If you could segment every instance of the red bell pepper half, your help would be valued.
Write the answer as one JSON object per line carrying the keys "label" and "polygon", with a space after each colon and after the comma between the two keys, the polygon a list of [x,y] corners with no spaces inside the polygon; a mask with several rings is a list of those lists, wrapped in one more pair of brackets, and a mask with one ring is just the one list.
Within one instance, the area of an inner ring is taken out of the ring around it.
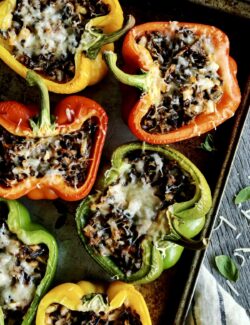
{"label": "red bell pepper half", "polygon": [[29,71],[27,75],[27,82],[32,86],[38,86],[41,93],[41,109],[39,115],[39,107],[32,105],[26,105],[13,101],[0,102],[0,197],[11,199],[16,199],[25,195],[32,199],[54,199],[58,197],[68,201],[80,200],[88,194],[94,184],[107,129],[107,117],[105,112],[99,104],[92,100],[81,96],[73,96],[67,97],[58,103],[53,112],[53,116],[50,115],[50,104],[48,91],[41,78],[33,72]]}
{"label": "red bell pepper half", "polygon": [[[125,64],[125,73],[116,66],[116,54],[107,51],[104,55],[108,64],[118,80],[127,85],[139,88],[140,92],[134,90],[130,92],[126,91],[123,115],[126,119],[129,127],[136,137],[143,141],[155,144],[167,144],[198,136],[215,128],[233,115],[239,105],[241,97],[236,77],[237,67],[235,62],[229,55],[229,41],[227,36],[220,30],[212,26],[193,23],[169,22],[152,22],[137,26],[130,30],[125,38],[122,51]],[[138,71],[143,72],[138,75]]]}

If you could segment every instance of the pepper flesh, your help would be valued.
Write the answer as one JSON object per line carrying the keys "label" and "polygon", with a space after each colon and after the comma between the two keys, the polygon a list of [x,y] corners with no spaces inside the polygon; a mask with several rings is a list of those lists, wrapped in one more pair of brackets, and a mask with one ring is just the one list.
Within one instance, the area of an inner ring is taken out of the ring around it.
{"label": "pepper flesh", "polygon": [[108,312],[110,312],[121,307],[124,303],[126,307],[129,307],[140,316],[140,320],[143,325],[151,325],[150,316],[146,304],[142,295],[131,285],[120,282],[113,282],[106,291],[104,285],[97,285],[86,281],[82,281],[77,284],[69,283],[61,284],[50,291],[41,301],[39,305],[36,320],[36,325],[46,325],[46,311],[49,306],[54,303],[62,304],[70,310],[81,311],[83,303],[82,299],[85,295],[103,293],[107,292],[109,303]]}
{"label": "pepper flesh", "polygon": [[[99,104],[87,98],[78,96],[71,96],[64,99],[54,109],[55,123],[51,123],[48,91],[40,77],[33,72],[29,72],[27,79],[33,85],[38,85],[41,91],[41,111],[37,124],[33,120],[37,115],[39,110],[35,105],[27,106],[13,101],[9,101],[0,103],[0,125],[10,133],[14,135],[29,138],[45,138],[49,136],[64,135],[69,134],[80,129],[84,122],[91,118],[96,119],[98,128],[96,132],[93,146],[91,152],[90,163],[84,184],[78,188],[73,187],[67,184],[61,175],[46,175],[41,178],[37,178],[33,176],[28,177],[10,188],[0,186],[0,197],[4,197],[10,199],[15,199],[20,197],[26,195],[32,199],[54,199],[58,197],[69,201],[78,200],[87,195],[94,183],[99,163],[107,127],[107,117],[105,112]],[[67,111],[70,110],[71,114],[69,120]]]}
{"label": "pepper flesh", "polygon": [[[57,244],[53,236],[49,233],[41,226],[32,222],[29,213],[25,207],[20,203],[16,201],[12,200],[12,201],[0,198],[0,204],[5,203],[9,209],[7,220],[6,222],[11,233],[15,234],[20,241],[27,245],[45,244],[47,246],[49,253],[49,257],[48,257],[45,275],[37,287],[35,293],[35,295],[31,303],[20,324],[25,325],[31,324],[36,312],[37,307],[41,298],[45,293],[48,289],[52,281],[55,274],[57,264],[58,256],[58,251]],[[3,313],[0,305],[0,323],[1,325],[5,323]]]}
{"label": "pepper flesh", "polygon": [[155,238],[151,231],[151,237],[147,235],[141,244],[142,252],[142,263],[139,270],[131,274],[125,274],[109,255],[105,256],[92,247],[83,231],[91,214],[91,205],[95,200],[95,195],[89,196],[81,203],[77,211],[76,220],[79,235],[87,251],[111,276],[123,281],[138,283],[148,283],[159,277],[162,271],[173,266],[179,259],[183,250],[183,246],[195,249],[199,249],[204,248],[204,240],[196,242],[190,239],[198,234],[203,228],[205,221],[205,216],[211,206],[211,195],[209,187],[204,177],[198,169],[184,156],[179,152],[169,147],[155,147],[150,145],[137,143],[120,146],[113,154],[111,161],[112,166],[99,181],[97,188],[97,193],[105,193],[112,184],[116,184],[116,181],[126,166],[124,159],[127,155],[137,150],[146,151],[148,156],[150,152],[160,154],[171,160],[176,161],[181,169],[190,175],[191,181],[195,186],[195,190],[191,199],[175,203],[159,212],[162,218],[159,222],[163,235]]}
{"label": "pepper flesh", "polygon": [[[226,35],[218,29],[212,26],[204,25],[193,23],[169,22],[152,22],[137,26],[129,31],[123,43],[123,47],[122,51],[126,70],[130,73],[136,73],[139,69],[145,73],[141,75],[130,75],[123,72],[116,67],[116,56],[106,51],[104,55],[109,66],[117,78],[125,84],[139,88],[143,93],[140,95],[132,90],[130,98],[124,105],[123,110],[123,115],[127,122],[129,127],[136,137],[143,141],[154,144],[166,144],[187,139],[198,136],[215,128],[233,115],[239,105],[241,97],[239,88],[236,77],[237,70],[237,66],[235,62],[229,55],[229,41]],[[163,35],[172,36],[173,30],[177,26],[180,28],[186,28],[194,31],[195,35],[199,37],[207,37],[213,48],[213,52],[214,60],[219,67],[218,73],[223,82],[222,87],[223,92],[222,96],[215,107],[215,111],[210,113],[203,112],[195,117],[190,123],[181,126],[174,130],[169,131],[165,133],[158,133],[152,134],[144,130],[141,125],[143,118],[148,112],[150,107],[158,103],[161,97],[161,92],[168,92],[164,89],[166,85],[160,74],[159,68],[159,64],[154,61],[149,51],[141,44],[137,43],[138,39],[147,33],[159,32]]]}
{"label": "pepper flesh", "polygon": [[[111,50],[114,48],[113,44],[107,44],[114,41],[114,40],[104,42],[99,40],[103,36],[99,32],[97,39],[94,43],[94,47],[98,41],[100,43],[99,48],[100,50],[95,59],[90,59],[83,51],[80,47],[77,50],[75,56],[75,74],[72,80],[65,83],[54,82],[43,76],[44,81],[50,91],[57,93],[70,94],[80,91],[89,85],[92,85],[100,81],[105,75],[107,71],[106,65],[102,58],[102,52],[105,50]],[[123,23],[123,13],[118,0],[102,0],[104,4],[108,6],[110,11],[107,15],[94,18],[90,20],[86,26],[88,27],[87,33],[92,33],[92,30],[101,29],[104,34],[112,34],[120,29]],[[28,69],[23,64],[16,60],[12,53],[12,49],[8,41],[4,39],[0,36],[0,58],[13,70],[24,78],[26,77]],[[16,0],[5,0],[0,3],[0,30],[5,31],[11,26],[12,18],[12,14],[16,6]],[[88,50],[92,44],[89,44]]]}

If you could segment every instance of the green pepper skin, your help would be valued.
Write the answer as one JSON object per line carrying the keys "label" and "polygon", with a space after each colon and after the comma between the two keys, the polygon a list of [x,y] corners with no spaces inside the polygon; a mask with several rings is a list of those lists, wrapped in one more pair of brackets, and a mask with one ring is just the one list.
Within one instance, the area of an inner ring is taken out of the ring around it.
{"label": "green pepper skin", "polygon": [[[0,203],[3,202],[7,205],[9,211],[7,219],[7,224],[11,233],[15,234],[20,241],[27,245],[45,244],[48,247],[49,253],[45,275],[37,287],[33,300],[26,313],[23,318],[21,325],[27,325],[32,324],[32,322],[36,313],[36,310],[40,300],[45,293],[48,289],[55,274],[58,258],[58,249],[56,241],[53,236],[49,233],[41,226],[32,222],[28,211],[22,204],[14,200],[7,200],[0,197]],[[3,314],[1,307],[0,308],[0,325],[4,325],[4,321]]]}
{"label": "green pepper skin", "polygon": [[[179,152],[168,146],[163,147],[150,145],[143,143],[133,143],[124,145],[116,149],[112,156],[111,163],[112,167],[100,178],[96,189],[99,193],[116,181],[122,171],[124,157],[130,152],[136,150],[146,150],[159,153],[170,159],[176,160],[182,170],[188,172],[196,187],[194,197],[188,201],[176,203],[164,210],[164,217],[168,212],[173,218],[173,226],[176,231],[187,240],[197,235],[202,229],[205,223],[205,217],[212,204],[212,201],[210,189],[204,177],[196,166],[192,162]],[[159,277],[163,270],[170,268],[177,263],[183,251],[184,247],[181,246],[182,242],[177,240],[173,240],[168,236],[172,233],[170,227],[165,229],[166,233],[163,240],[154,242],[146,238],[143,242],[143,262],[140,270],[127,277],[115,264],[108,256],[102,256],[90,246],[82,231],[86,223],[90,210],[90,206],[95,196],[93,195],[83,200],[77,210],[76,217],[76,221],[78,232],[86,250],[111,276],[112,278],[134,283],[148,283]],[[189,247],[192,248],[192,243]]]}

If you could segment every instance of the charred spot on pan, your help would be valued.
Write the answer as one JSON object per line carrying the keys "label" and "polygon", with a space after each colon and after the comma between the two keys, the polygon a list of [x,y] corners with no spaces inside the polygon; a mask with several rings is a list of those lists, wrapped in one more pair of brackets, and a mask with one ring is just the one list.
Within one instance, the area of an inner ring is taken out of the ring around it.
{"label": "charred spot on pan", "polygon": [[67,213],[65,213],[60,215],[59,215],[55,223],[55,229],[59,229],[63,227],[66,223],[67,217]]}
{"label": "charred spot on pan", "polygon": [[58,303],[54,303],[49,306],[46,311],[46,318],[45,324],[55,325],[60,323],[61,324],[67,324],[71,325],[75,324],[90,325],[97,325],[117,324],[142,325],[140,317],[135,311],[128,307],[123,304],[120,308],[115,309],[109,312],[101,311],[97,312],[94,310],[84,311],[86,312],[78,311],[74,311],[69,309],[63,305]]}
{"label": "charred spot on pan", "polygon": [[[89,245],[100,254],[108,257],[128,276],[140,269],[142,264],[143,248],[143,241],[148,239],[154,224],[157,224],[157,219],[161,212],[176,202],[189,201],[194,195],[195,191],[195,187],[189,174],[183,172],[178,163],[157,152],[134,150],[125,157],[123,165],[124,169],[117,180],[107,188],[105,192],[96,196],[91,206],[91,211],[83,230],[84,235]],[[157,233],[152,235],[157,237]]]}
{"label": "charred spot on pan", "polygon": [[142,129],[149,133],[158,133],[163,134],[176,129],[191,122],[194,118],[202,113],[213,113],[216,109],[216,103],[218,103],[223,93],[222,86],[222,81],[218,73],[219,67],[214,60],[213,55],[213,50],[210,39],[205,36],[197,36],[193,30],[183,27],[176,27],[172,35],[166,35],[160,32],[147,32],[136,41],[146,48],[150,53],[154,61],[158,64],[167,89],[162,92],[162,99],[159,105],[152,105],[142,119],[141,124]]}
{"label": "charred spot on pan", "polygon": [[91,156],[97,130],[98,130],[98,123],[95,118],[91,118],[84,122],[80,129],[71,133],[57,136],[42,138],[26,138],[13,135],[0,126],[0,185],[6,188],[10,188],[30,177],[41,178],[45,176],[51,176],[51,181],[56,181],[57,176],[62,176],[70,187],[80,188],[84,183],[89,169]]}
{"label": "charred spot on pan", "polygon": [[4,221],[5,223],[8,217],[9,211],[8,205],[4,202],[1,202],[0,200],[0,226]]}
{"label": "charred spot on pan", "polygon": [[0,218],[0,288],[0,304],[4,314],[4,318],[8,320],[8,324],[20,324],[20,320],[26,312],[32,301],[37,287],[45,274],[48,257],[48,249],[44,244],[31,245],[27,245],[20,241],[15,234],[11,233],[6,222]]}
{"label": "charred spot on pan", "polygon": [[75,55],[81,40],[81,36],[84,31],[86,23],[93,18],[107,15],[110,11],[109,6],[100,0],[45,0],[41,1],[35,0],[17,0],[16,7],[13,13],[12,26],[6,31],[0,31],[0,35],[9,42],[12,47],[12,53],[18,61],[27,67],[43,75],[47,78],[53,81],[64,83],[72,79],[75,74]]}
{"label": "charred spot on pan", "polygon": [[58,199],[53,201],[53,205],[54,205],[57,211],[58,215],[58,217],[56,221],[55,222],[55,226],[54,224],[55,229],[59,229],[65,225],[67,220],[68,211],[68,207],[63,200],[60,200]]}

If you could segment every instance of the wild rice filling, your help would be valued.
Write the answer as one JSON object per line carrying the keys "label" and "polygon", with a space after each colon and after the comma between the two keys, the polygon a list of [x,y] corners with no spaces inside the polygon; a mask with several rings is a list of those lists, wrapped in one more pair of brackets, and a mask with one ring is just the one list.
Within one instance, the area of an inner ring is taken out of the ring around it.
{"label": "wild rice filling", "polygon": [[[195,186],[192,182],[190,175],[184,173],[175,160],[170,160],[160,153],[148,151],[143,151],[136,150],[129,154],[124,160],[121,173],[117,181],[109,186],[105,193],[96,195],[92,204],[90,214],[83,231],[89,245],[91,246],[103,256],[107,256],[128,276],[139,270],[142,264],[142,258],[143,252],[142,243],[145,238],[149,238],[150,229],[155,229],[154,224],[157,224],[157,219],[160,212],[176,202],[180,202],[188,200],[193,197],[195,190]],[[156,233],[153,237],[157,237]]]}
{"label": "wild rice filling", "polygon": [[15,9],[13,13],[12,24],[10,28],[6,31],[0,31],[0,35],[5,39],[13,46],[12,53],[18,61],[25,65],[26,67],[44,75],[51,80],[64,83],[72,79],[75,74],[75,62],[74,58],[76,51],[80,44],[81,38],[87,22],[94,17],[107,15],[110,7],[100,0],[17,0]]}
{"label": "wild rice filling", "polygon": [[22,318],[32,301],[37,287],[44,276],[46,269],[46,265],[48,257],[48,250],[46,246],[42,244],[36,245],[26,245],[19,240],[16,235],[10,232],[7,225],[3,206],[1,203],[0,208],[0,290],[0,305],[3,311],[6,323],[4,324],[19,325]]}
{"label": "wild rice filling", "polygon": [[147,133],[165,133],[178,128],[189,123],[197,116],[202,113],[211,113],[215,111],[216,104],[220,99],[223,93],[221,80],[218,72],[219,68],[213,57],[214,50],[211,41],[207,36],[199,37],[193,30],[182,27],[175,27],[174,31],[172,36],[162,34],[161,32],[147,32],[136,41],[149,51],[154,61],[159,64],[162,76],[166,85],[166,89],[162,94],[162,101],[158,106],[152,105],[141,121],[141,126]]}
{"label": "wild rice filling", "polygon": [[[122,305],[121,307],[110,312],[102,310],[97,311],[93,310],[85,311],[74,311],[70,310],[63,305],[56,303],[54,303],[47,308],[46,312],[46,316],[45,325],[79,325],[77,324],[86,325],[124,325],[142,325],[139,315],[133,310],[129,307]],[[108,303],[107,296],[103,294],[97,294],[107,301],[105,302]]]}
{"label": "wild rice filling", "polygon": [[63,177],[69,186],[77,188],[81,187],[84,183],[88,172],[93,145],[97,128],[97,122],[93,118],[85,121],[80,129],[71,133],[43,138],[28,138],[15,136],[0,126],[0,185],[7,188],[12,187],[30,177],[41,178],[45,176],[51,176],[51,181],[55,181],[55,176],[60,175]]}

